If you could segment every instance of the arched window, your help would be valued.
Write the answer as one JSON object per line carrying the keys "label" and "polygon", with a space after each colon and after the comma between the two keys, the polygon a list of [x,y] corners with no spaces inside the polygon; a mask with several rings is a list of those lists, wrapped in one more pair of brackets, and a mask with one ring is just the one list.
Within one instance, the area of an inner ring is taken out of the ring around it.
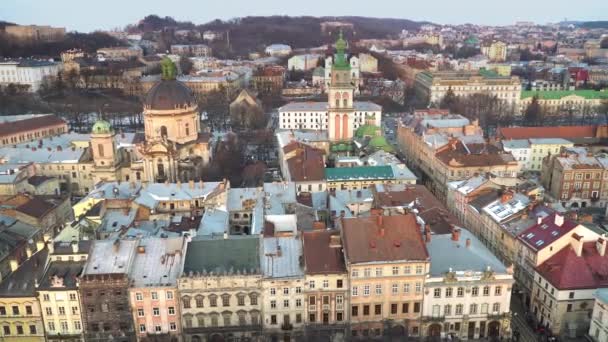
{"label": "arched window", "polygon": [[348,107],[348,102],[347,104],[348,100],[347,99],[343,99],[343,107],[346,107],[344,108]]}
{"label": "arched window", "polygon": [[161,134],[162,139],[163,138],[166,138],[168,134],[167,131],[167,127],[165,126],[161,126],[160,130]]}
{"label": "arched window", "polygon": [[187,122],[185,125],[185,131],[186,135],[187,135],[191,134],[188,132],[190,132],[189,128],[189,124]]}
{"label": "arched window", "polygon": [[164,165],[163,166],[162,162],[159,162],[157,166],[158,175],[159,177],[163,177],[165,176]]}
{"label": "arched window", "polygon": [[202,295],[198,295],[195,297],[196,307],[198,308],[202,308],[204,304],[204,297]]}
{"label": "arched window", "polygon": [[141,174],[138,170],[138,172],[136,172],[136,180],[141,180]]}
{"label": "arched window", "polygon": [[191,300],[189,296],[185,296],[181,298],[183,299],[182,300],[183,308],[190,308],[191,306]]}
{"label": "arched window", "polygon": [[105,156],[104,149],[104,145],[102,144],[98,144],[98,153],[100,157],[104,157]]}

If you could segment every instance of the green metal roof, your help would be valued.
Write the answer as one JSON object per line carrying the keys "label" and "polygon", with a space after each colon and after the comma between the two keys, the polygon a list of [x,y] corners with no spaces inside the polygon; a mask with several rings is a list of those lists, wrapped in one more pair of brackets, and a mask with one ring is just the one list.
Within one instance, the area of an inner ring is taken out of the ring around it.
{"label": "green metal roof", "polygon": [[493,70],[489,70],[484,68],[480,68],[479,70],[479,74],[485,78],[498,78],[505,77],[498,74],[498,73]]}
{"label": "green metal roof", "polygon": [[327,181],[357,180],[386,179],[394,179],[394,174],[391,165],[387,165],[383,166],[364,166],[354,167],[332,168],[325,168],[325,177]]}
{"label": "green metal roof", "polygon": [[243,273],[245,271],[249,274],[260,274],[260,247],[259,238],[256,236],[239,237],[231,236],[227,239],[195,239],[188,244],[184,265],[184,272],[195,272],[220,274],[231,271]]}
{"label": "green metal roof", "polygon": [[348,43],[344,40],[342,31],[340,31],[338,39],[335,44],[336,50],[335,58],[333,68],[338,69],[350,69],[350,65],[346,56],[346,52],[345,51]]}
{"label": "green metal roof", "polygon": [[522,91],[521,98],[523,99],[531,97],[536,96],[540,99],[547,100],[558,100],[564,97],[572,95],[580,96],[584,98],[589,100],[594,99],[608,99],[608,91],[582,90],[565,90],[563,91]]}
{"label": "green metal roof", "polygon": [[92,127],[92,128],[91,132],[95,134],[102,134],[111,133],[113,130],[110,123],[109,122],[102,119],[99,119]]}

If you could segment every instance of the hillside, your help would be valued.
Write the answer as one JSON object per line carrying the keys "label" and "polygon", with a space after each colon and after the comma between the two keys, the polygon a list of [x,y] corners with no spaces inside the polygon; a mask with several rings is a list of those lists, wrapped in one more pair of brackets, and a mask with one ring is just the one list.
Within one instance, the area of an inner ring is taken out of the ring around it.
{"label": "hillside", "polygon": [[[148,32],[166,29],[195,29],[202,32],[207,30],[218,31],[229,34],[231,51],[224,51],[228,54],[244,55],[252,51],[262,51],[265,46],[274,43],[283,43],[288,44],[295,48],[301,48],[317,46],[333,41],[335,38],[321,32],[321,23],[328,21],[338,21],[352,23],[354,27],[354,32],[345,32],[347,39],[385,38],[398,35],[402,29],[415,30],[423,23],[404,19],[371,18],[365,17],[318,17],[304,16],[300,17],[280,16],[253,16],[233,19],[228,21],[216,20],[200,25],[195,25],[190,22],[179,22],[169,17],[161,17],[154,15],[149,15],[143,19],[136,25],[128,27],[132,31]],[[225,42],[215,42],[212,47],[219,52],[226,46]]]}

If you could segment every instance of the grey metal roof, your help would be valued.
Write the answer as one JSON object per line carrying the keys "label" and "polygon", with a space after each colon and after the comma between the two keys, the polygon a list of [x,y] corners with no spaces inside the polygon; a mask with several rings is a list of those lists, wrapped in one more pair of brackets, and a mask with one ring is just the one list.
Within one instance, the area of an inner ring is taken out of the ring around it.
{"label": "grey metal roof", "polygon": [[[427,243],[427,248],[429,252],[431,261],[430,276],[439,276],[443,275],[450,270],[457,273],[462,272],[467,272],[480,273],[486,271],[488,267],[496,273],[506,273],[506,268],[494,254],[479,240],[471,233],[467,230],[461,228],[461,233],[459,241],[452,241],[452,234],[432,235],[431,241]],[[469,238],[471,242],[470,247],[466,247],[466,242]]]}
{"label": "grey metal roof", "polygon": [[139,250],[135,257],[130,275],[133,287],[156,286],[171,286],[176,284],[176,280],[181,272],[185,242],[184,237],[168,238],[153,237],[139,240]]}
{"label": "grey metal roof", "polygon": [[138,240],[120,240],[98,240],[93,243],[83,275],[112,274],[128,274],[132,265],[138,243]]}
{"label": "grey metal roof", "polygon": [[[269,278],[303,277],[304,273],[300,261],[300,256],[302,256],[302,243],[297,235],[289,237],[268,237],[263,239],[262,266],[264,277]],[[278,252],[280,248],[280,253]]]}

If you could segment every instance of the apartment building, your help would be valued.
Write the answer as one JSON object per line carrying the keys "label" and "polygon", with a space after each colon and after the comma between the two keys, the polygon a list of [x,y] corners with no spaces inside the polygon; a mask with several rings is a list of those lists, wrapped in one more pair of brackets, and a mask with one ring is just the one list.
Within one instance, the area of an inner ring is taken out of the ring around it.
{"label": "apartment building", "polygon": [[[429,256],[414,216],[414,214],[389,216],[375,215],[363,218],[342,218],[341,223],[341,234],[346,264],[350,282],[350,312],[351,336],[364,338],[378,337],[387,334],[391,336],[421,336],[420,320],[422,313],[423,291],[424,283],[429,271]],[[389,326],[385,324],[388,319],[392,322]]]}
{"label": "apartment building", "polygon": [[511,322],[510,304],[513,281],[512,269],[506,268],[502,262],[471,233],[464,229],[455,228],[450,234],[434,234],[430,231],[425,231],[426,245],[432,260],[428,277],[425,284],[422,320],[422,331],[424,335],[434,339],[444,336],[452,336],[460,339],[507,338],[511,336]]}
{"label": "apartment building", "polygon": [[57,27],[34,25],[8,25],[3,29],[7,34],[23,41],[52,42],[62,40],[66,33],[66,29],[63,27]]}
{"label": "apartment building", "polygon": [[595,294],[595,303],[592,316],[592,321],[589,332],[589,336],[594,339],[594,342],[598,342],[608,340],[608,289],[598,289]]}
{"label": "apartment building", "polygon": [[[316,339],[327,338],[338,339],[346,336],[349,317],[349,291],[348,276],[345,265],[340,234],[338,230],[315,230],[302,234],[304,256],[305,282],[310,286],[304,286],[305,336],[309,339]],[[316,285],[311,288],[311,283]]]}
{"label": "apartment building", "polygon": [[37,92],[45,81],[53,78],[57,76],[61,69],[61,64],[46,60],[24,59],[4,59],[0,61],[0,89],[12,84],[24,91],[31,92]]}
{"label": "apartment building", "polygon": [[532,101],[535,97],[544,110],[549,114],[577,113],[582,112],[591,112],[604,101],[608,98],[608,92],[591,90],[561,90],[557,91],[522,91],[521,95],[520,106],[522,113]]}

